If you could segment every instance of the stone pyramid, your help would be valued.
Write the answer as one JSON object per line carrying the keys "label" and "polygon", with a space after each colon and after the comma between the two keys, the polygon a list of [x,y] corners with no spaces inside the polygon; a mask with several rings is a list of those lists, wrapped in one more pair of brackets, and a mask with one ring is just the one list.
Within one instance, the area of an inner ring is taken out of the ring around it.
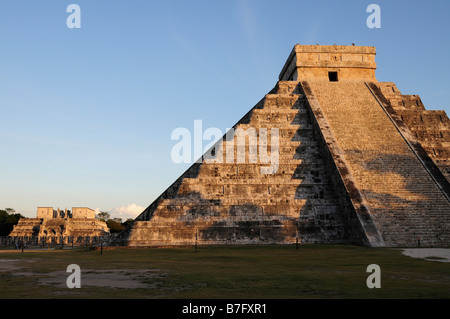
{"label": "stone pyramid", "polygon": [[[394,83],[376,81],[375,47],[343,46],[300,45],[296,44],[289,56],[273,89],[260,101],[220,140],[135,219],[132,224],[115,238],[113,244],[129,246],[212,245],[233,244],[344,243],[370,246],[407,247],[450,247],[450,122],[444,111],[426,111],[418,95],[402,95]],[[277,161],[268,163],[267,156]]]}

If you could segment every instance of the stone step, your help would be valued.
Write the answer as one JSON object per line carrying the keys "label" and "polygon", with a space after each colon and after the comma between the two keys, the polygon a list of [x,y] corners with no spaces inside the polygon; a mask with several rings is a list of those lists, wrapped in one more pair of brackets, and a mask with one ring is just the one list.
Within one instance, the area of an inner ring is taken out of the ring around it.
{"label": "stone step", "polygon": [[277,93],[280,94],[297,94],[299,93],[298,86],[298,82],[294,81],[279,81],[277,85]]}
{"label": "stone step", "polygon": [[[263,197],[250,199],[232,195],[219,197],[221,198],[194,200],[189,200],[181,198],[169,199],[164,199],[159,203],[159,207],[173,209],[183,209],[193,205],[216,208],[220,207],[222,211],[227,211],[236,206],[247,206],[261,214],[275,211],[276,210],[288,209],[290,211],[295,210],[299,216],[304,217],[313,214],[319,215],[322,214],[336,214],[339,210],[338,204],[334,201],[328,198],[306,199],[295,199],[278,197],[272,198]],[[302,212],[302,208],[303,208],[307,200],[312,210],[308,212]]]}

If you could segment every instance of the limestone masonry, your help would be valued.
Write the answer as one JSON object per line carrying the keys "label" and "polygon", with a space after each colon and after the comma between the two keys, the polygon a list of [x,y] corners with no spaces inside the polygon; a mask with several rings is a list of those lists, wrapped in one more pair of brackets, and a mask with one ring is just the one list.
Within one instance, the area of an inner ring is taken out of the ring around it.
{"label": "limestone masonry", "polygon": [[[279,130],[279,168],[274,174],[261,174],[262,162],[235,163],[203,161],[194,164],[145,210],[113,241],[116,245],[139,246],[233,244],[338,243],[348,243],[370,246],[450,246],[450,122],[444,111],[426,111],[418,95],[402,95],[394,83],[376,81],[375,47],[347,46],[295,45],[284,66],[274,88],[235,125],[235,129],[262,128]],[[213,153],[222,154],[237,137],[227,134],[214,147]],[[271,139],[267,139],[269,148]]]}
{"label": "limestone masonry", "polygon": [[74,207],[71,211],[66,209],[63,211],[59,209],[55,210],[51,207],[38,207],[36,218],[21,218],[18,223],[13,229],[9,236],[15,240],[19,240],[25,242],[32,242],[42,244],[63,243],[68,244],[72,243],[77,244],[82,244],[91,243],[109,234],[109,230],[105,222],[96,219],[94,210],[84,207]]}

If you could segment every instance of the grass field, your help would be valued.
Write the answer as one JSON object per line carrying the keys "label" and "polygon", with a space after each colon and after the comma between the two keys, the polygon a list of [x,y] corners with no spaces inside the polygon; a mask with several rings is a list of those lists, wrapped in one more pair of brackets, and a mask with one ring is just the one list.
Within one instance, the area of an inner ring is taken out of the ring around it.
{"label": "grass field", "polygon": [[[192,248],[173,248],[117,249],[94,251],[84,248],[57,250],[46,250],[34,252],[2,251],[0,255],[0,298],[85,298],[89,299],[116,298],[168,298],[172,299],[219,298],[223,299],[234,298],[294,299],[367,298],[421,298],[430,299],[450,297],[450,263],[417,259],[402,255],[400,249],[358,247],[343,245],[300,245],[298,251],[295,246],[244,246],[222,247],[199,247],[197,251]],[[369,275],[366,271],[368,264],[378,264],[381,269],[381,288],[369,289],[365,282]],[[69,264],[78,264],[81,270],[81,288],[68,289],[66,282],[69,275],[66,271]]]}

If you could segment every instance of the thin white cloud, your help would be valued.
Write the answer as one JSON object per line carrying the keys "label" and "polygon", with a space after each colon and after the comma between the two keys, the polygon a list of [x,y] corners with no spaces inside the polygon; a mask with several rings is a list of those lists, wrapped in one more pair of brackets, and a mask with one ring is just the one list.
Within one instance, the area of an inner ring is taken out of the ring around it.
{"label": "thin white cloud", "polygon": [[237,4],[237,16],[238,20],[243,27],[244,34],[246,35],[248,40],[253,44],[257,43],[256,42],[257,28],[257,20],[254,13],[254,7],[253,9],[248,1],[239,1]]}
{"label": "thin white cloud", "polygon": [[323,22],[322,19],[317,19],[312,23],[310,24],[308,28],[305,28],[304,35],[304,43],[302,44],[322,44],[318,42],[320,38],[320,36],[319,35],[323,26]]}
{"label": "thin white cloud", "polygon": [[[110,218],[121,218],[123,222],[130,218],[134,219],[146,208],[133,203],[126,206],[124,206],[116,207],[108,211],[110,215]],[[97,214],[101,211],[98,207],[95,211],[96,215]]]}

